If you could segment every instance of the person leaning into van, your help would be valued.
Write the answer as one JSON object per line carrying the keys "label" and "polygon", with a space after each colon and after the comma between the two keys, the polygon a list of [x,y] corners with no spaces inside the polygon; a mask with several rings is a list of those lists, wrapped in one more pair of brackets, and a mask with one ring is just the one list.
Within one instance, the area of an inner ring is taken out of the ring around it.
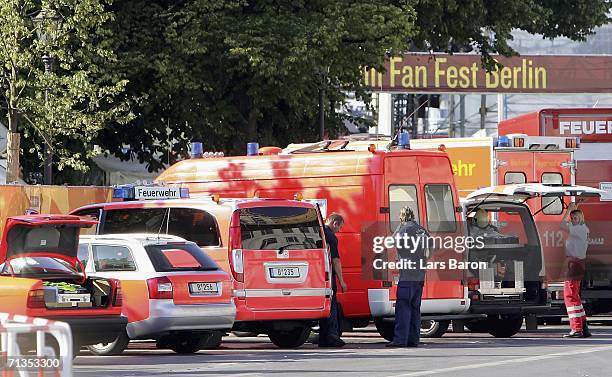
{"label": "person leaning into van", "polygon": [[319,325],[319,339],[318,343],[319,347],[342,347],[346,343],[340,339],[339,324],[339,316],[337,300],[336,296],[337,292],[336,277],[343,293],[347,291],[347,286],[344,280],[338,247],[338,240],[336,235],[340,230],[344,223],[342,216],[336,213],[331,213],[326,219],[324,229],[326,241],[330,251],[332,266],[332,288],[333,292],[331,300],[331,304],[329,317],[320,320]]}
{"label": "person leaning into van", "polygon": [[585,224],[583,212],[576,207],[575,203],[570,203],[561,224],[562,228],[568,232],[568,235],[565,246],[566,258],[566,275],[564,283],[564,300],[570,323],[571,330],[569,334],[564,335],[564,337],[571,338],[580,338],[592,336],[588,328],[586,314],[582,305],[580,294],[580,287],[585,271],[585,261],[588,244],[588,239],[589,229]]}
{"label": "person leaning into van", "polygon": [[[420,268],[426,260],[426,242],[413,242],[414,247],[397,247],[398,257],[412,262],[417,267],[413,269],[401,269],[399,278],[395,311],[395,324],[393,341],[385,345],[389,347],[418,347],[420,339],[421,315],[420,308],[426,269]],[[416,222],[414,213],[408,206],[401,209],[399,219],[401,224],[396,232],[403,238],[406,234],[408,238],[429,237],[427,231]]]}

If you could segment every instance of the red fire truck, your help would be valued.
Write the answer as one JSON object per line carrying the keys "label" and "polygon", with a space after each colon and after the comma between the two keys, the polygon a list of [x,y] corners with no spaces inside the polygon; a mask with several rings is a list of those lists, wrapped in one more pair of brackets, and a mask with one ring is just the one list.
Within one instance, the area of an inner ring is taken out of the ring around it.
{"label": "red fire truck", "polygon": [[[575,171],[575,175],[563,176],[563,183],[568,182],[598,188],[605,192],[600,199],[594,198],[579,200],[579,208],[584,211],[587,224],[590,230],[589,246],[587,254],[587,274],[585,278],[582,298],[588,311],[592,313],[612,311],[612,237],[608,236],[612,218],[612,108],[559,108],[557,109],[544,109],[500,122],[499,127],[499,135],[524,134],[532,136],[560,137],[572,137],[580,139],[580,146],[574,153],[574,160],[567,160],[568,171]],[[559,231],[551,231],[544,235],[544,241],[558,247],[563,246]],[[532,179],[539,181],[545,178],[537,174]],[[559,207],[554,205],[558,212]]]}

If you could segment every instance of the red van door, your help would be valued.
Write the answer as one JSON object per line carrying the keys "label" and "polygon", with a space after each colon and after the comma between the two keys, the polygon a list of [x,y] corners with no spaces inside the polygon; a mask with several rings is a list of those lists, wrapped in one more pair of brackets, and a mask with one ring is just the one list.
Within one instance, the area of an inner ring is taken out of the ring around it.
{"label": "red van door", "polygon": [[[295,201],[290,205],[280,202],[276,204],[266,203],[245,203],[238,206],[232,217],[231,246],[231,257],[234,270],[243,270],[244,289],[243,293],[247,308],[254,311],[289,310],[305,310],[324,309],[329,291],[329,264],[324,246],[322,227],[317,210],[310,204],[296,205]],[[239,236],[240,242],[235,241]]]}

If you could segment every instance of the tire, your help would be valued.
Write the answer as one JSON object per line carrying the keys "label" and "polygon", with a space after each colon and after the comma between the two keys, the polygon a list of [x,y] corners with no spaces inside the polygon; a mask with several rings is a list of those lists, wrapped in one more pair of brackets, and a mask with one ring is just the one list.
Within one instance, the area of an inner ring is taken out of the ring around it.
{"label": "tire", "polygon": [[103,343],[92,345],[88,345],[87,348],[92,354],[99,356],[113,356],[120,355],[128,346],[130,339],[125,331],[119,335],[113,342],[104,344]]}
{"label": "tire", "polygon": [[395,328],[395,322],[393,321],[385,321],[381,319],[376,319],[374,322],[377,330],[380,335],[386,340],[390,342],[393,341]]}
{"label": "tire", "polygon": [[299,347],[305,343],[308,339],[312,330],[309,326],[303,325],[288,331],[270,331],[268,335],[273,344],[280,348],[295,348]]}
{"label": "tire", "polygon": [[502,338],[507,338],[511,337],[520,331],[523,323],[523,317],[519,315],[520,316],[508,316],[500,318],[488,318],[487,321],[489,328],[487,332],[495,337]]}
{"label": "tire", "polygon": [[255,337],[259,335],[260,334],[256,332],[240,331],[232,331],[232,334],[236,336],[237,337]]}
{"label": "tire", "polygon": [[420,336],[423,338],[438,338],[443,336],[448,330],[451,321],[444,321],[426,320],[421,322],[421,327]]}
{"label": "tire", "polygon": [[210,333],[203,336],[201,343],[201,349],[218,349],[222,341],[223,333],[218,331],[214,331]]}
{"label": "tire", "polygon": [[199,334],[187,335],[183,335],[177,336],[168,344],[168,348],[175,352],[179,354],[192,354],[198,352],[202,347],[203,337]]}

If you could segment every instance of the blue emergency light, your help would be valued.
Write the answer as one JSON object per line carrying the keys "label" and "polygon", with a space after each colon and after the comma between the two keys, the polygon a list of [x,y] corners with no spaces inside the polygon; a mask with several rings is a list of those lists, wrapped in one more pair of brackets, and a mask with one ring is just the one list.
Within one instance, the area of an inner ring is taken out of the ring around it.
{"label": "blue emergency light", "polygon": [[113,188],[112,199],[121,199],[125,201],[136,200],[155,200],[189,198],[189,189],[185,187],[177,188],[158,186],[121,185]]}
{"label": "blue emergency light", "polygon": [[510,147],[511,145],[511,139],[504,135],[498,138],[496,142],[496,147]]}
{"label": "blue emergency light", "polygon": [[405,149],[409,149],[410,147],[410,137],[409,133],[405,132],[401,132],[400,134],[399,132],[398,143],[399,148]]}
{"label": "blue emergency light", "polygon": [[203,144],[200,142],[192,142],[191,145],[191,158],[202,158],[203,156]]}
{"label": "blue emergency light", "polygon": [[250,142],[248,143],[247,144],[247,156],[255,156],[259,155],[259,144],[256,142]]}

